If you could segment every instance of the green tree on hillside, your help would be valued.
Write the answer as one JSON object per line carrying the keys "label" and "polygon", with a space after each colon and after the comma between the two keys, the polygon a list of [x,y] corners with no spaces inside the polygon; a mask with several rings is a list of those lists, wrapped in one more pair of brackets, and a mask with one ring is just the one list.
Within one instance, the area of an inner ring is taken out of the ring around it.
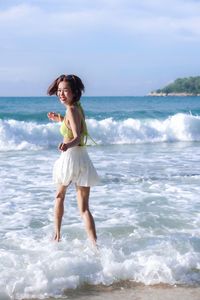
{"label": "green tree on hillside", "polygon": [[195,95],[200,94],[200,76],[196,76],[198,77],[179,78],[177,79],[172,83],[161,89],[156,90],[157,93],[167,93],[165,94],[174,93],[190,93]]}

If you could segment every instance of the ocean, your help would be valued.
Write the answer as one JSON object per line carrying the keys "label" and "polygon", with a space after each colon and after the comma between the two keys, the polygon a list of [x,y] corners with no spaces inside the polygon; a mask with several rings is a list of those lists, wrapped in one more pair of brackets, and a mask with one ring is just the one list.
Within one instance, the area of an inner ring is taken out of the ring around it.
{"label": "ocean", "polygon": [[43,299],[47,298],[77,299],[80,291],[97,288],[116,287],[122,289],[128,284],[147,286],[161,285],[187,287],[199,287],[200,283],[200,110],[200,97],[82,97],[82,104],[85,110],[88,129],[92,138],[96,141],[97,145],[89,139],[87,149],[100,177],[100,184],[91,189],[90,207],[96,223],[99,251],[94,250],[87,239],[83,224],[78,212],[75,189],[73,185],[69,188],[65,202],[65,210],[62,227],[62,241],[58,243],[52,242],[53,230],[53,214],[55,187],[52,181],[52,169],[54,162],[60,155],[57,147],[61,140],[58,123],[48,121],[47,114],[50,110],[64,115],[64,109],[55,97],[0,97],[0,178],[1,182],[0,217],[0,299]]}

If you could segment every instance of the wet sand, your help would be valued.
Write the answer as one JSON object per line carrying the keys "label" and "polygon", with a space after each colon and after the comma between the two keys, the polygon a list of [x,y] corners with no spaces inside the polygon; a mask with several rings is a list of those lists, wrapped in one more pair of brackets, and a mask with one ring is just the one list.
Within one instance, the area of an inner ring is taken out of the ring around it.
{"label": "wet sand", "polygon": [[136,286],[131,288],[123,287],[119,289],[107,288],[102,291],[102,289],[97,290],[97,289],[93,290],[88,289],[88,291],[83,291],[72,293],[66,293],[67,299],[76,299],[85,300],[89,299],[94,300],[122,300],[120,299],[130,300],[179,300],[177,299],[186,300],[190,299],[195,300],[200,300],[200,287],[193,287],[195,288],[187,287],[163,286]]}
{"label": "wet sand", "polygon": [[136,285],[131,287],[111,287],[95,286],[97,287],[91,286],[85,286],[84,288],[73,290],[69,290],[65,291],[65,296],[61,298],[48,298],[48,300],[82,300],[122,300],[120,299],[129,300],[179,300],[177,299],[186,300],[190,299],[193,300],[200,300],[200,286],[193,287],[181,286],[170,286],[164,285],[150,286]]}

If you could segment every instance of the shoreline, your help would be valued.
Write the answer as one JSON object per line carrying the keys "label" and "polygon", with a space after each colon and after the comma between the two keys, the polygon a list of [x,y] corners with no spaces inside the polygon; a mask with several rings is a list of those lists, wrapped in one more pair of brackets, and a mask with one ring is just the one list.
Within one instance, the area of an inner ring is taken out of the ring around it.
{"label": "shoreline", "polygon": [[[63,297],[53,298],[55,297],[43,298],[46,300],[80,300],[115,300],[119,300],[123,299],[130,300],[175,300],[179,299],[186,300],[190,299],[195,300],[200,300],[200,286],[188,286],[176,285],[172,286],[163,284],[152,286],[145,286],[141,284],[130,283],[123,286],[94,286],[86,285],[81,288],[73,290],[65,290]],[[31,298],[34,300],[39,300],[41,299],[35,298]],[[23,300],[28,300],[28,298],[24,298]]]}
{"label": "shoreline", "polygon": [[154,97],[154,96],[157,97],[172,97],[176,96],[181,97],[199,97],[200,95],[200,94],[184,93],[165,93],[159,92],[161,93],[154,92],[150,92],[152,93],[147,94],[147,96]]}

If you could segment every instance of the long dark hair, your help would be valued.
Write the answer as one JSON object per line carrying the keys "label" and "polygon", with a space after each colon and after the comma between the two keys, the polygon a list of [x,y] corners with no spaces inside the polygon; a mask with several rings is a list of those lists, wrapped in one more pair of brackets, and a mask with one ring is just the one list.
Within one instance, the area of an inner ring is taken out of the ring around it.
{"label": "long dark hair", "polygon": [[81,96],[85,89],[84,85],[83,85],[82,81],[78,76],[74,75],[60,75],[59,77],[55,79],[49,87],[47,91],[47,94],[51,96],[52,95],[57,95],[57,91],[59,83],[63,81],[68,82],[74,96],[73,100],[76,102],[80,100]]}

